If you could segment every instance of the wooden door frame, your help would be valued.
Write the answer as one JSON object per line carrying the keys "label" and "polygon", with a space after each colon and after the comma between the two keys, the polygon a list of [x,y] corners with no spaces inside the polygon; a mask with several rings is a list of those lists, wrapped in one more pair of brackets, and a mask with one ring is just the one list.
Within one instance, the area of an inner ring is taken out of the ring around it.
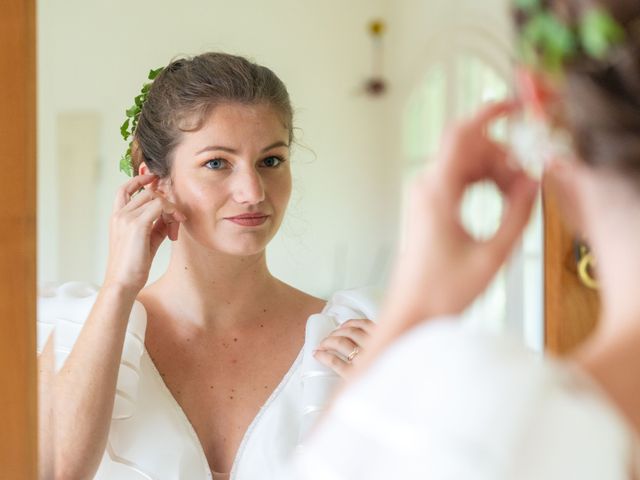
{"label": "wooden door frame", "polygon": [[4,0],[0,17],[0,102],[2,113],[0,117],[0,158],[2,162],[2,173],[0,183],[0,339],[0,478],[30,480],[37,478],[37,419],[36,320],[36,21],[35,0]]}

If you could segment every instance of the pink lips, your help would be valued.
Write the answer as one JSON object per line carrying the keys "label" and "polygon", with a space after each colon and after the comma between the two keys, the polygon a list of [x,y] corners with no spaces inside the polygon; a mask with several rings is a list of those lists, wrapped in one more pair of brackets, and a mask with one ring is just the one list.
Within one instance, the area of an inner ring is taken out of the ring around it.
{"label": "pink lips", "polygon": [[239,225],[244,226],[250,227],[262,225],[268,219],[269,215],[264,214],[260,213],[251,213],[247,214],[238,215],[233,217],[225,217],[225,219]]}

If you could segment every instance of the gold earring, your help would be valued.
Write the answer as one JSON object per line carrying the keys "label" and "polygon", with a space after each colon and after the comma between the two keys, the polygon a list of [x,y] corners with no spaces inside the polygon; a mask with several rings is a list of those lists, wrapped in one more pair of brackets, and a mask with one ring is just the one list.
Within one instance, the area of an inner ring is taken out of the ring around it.
{"label": "gold earring", "polygon": [[595,259],[593,253],[584,245],[579,245],[577,268],[578,276],[583,285],[591,289],[597,290],[599,288],[599,284],[592,273],[595,267]]}

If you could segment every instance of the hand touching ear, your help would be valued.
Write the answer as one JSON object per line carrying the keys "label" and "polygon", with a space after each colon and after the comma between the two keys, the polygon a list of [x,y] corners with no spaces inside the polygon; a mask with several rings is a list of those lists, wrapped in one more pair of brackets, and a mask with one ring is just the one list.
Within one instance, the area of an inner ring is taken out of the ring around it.
{"label": "hand touching ear", "polygon": [[155,175],[147,174],[137,176],[122,185],[115,198],[110,224],[109,255],[104,285],[118,285],[136,292],[143,288],[147,281],[152,261],[161,243],[168,236],[172,241],[177,239],[179,224],[187,218],[177,210],[176,206],[154,192],[153,184],[158,180]]}

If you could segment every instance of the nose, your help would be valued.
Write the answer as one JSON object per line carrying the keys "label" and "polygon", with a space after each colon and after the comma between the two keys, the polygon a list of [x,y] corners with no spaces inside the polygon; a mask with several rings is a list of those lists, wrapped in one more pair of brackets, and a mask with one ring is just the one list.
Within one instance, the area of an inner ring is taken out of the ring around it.
{"label": "nose", "polygon": [[235,202],[243,204],[257,204],[261,202],[265,199],[265,191],[262,179],[258,171],[254,168],[248,168],[234,172],[232,183],[232,195]]}

